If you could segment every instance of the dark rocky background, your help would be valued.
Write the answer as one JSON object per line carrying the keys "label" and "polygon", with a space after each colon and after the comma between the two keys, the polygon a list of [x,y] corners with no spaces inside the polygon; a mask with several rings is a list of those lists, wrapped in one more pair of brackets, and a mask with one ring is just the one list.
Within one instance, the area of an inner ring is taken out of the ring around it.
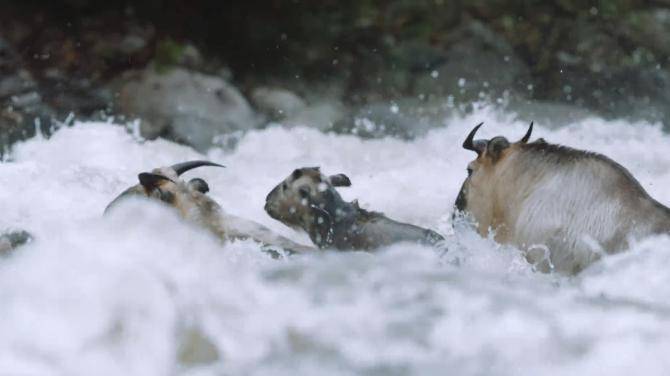
{"label": "dark rocky background", "polygon": [[34,133],[36,121],[47,134],[52,124],[111,115],[142,119],[142,134],[148,138],[162,136],[205,149],[213,143],[226,143],[242,131],[278,120],[286,124],[305,124],[326,130],[349,131],[365,136],[392,134],[409,138],[436,124],[435,120],[451,111],[468,111],[471,102],[483,99],[539,121],[567,122],[591,114],[612,118],[644,119],[670,124],[670,0],[558,0],[553,2],[534,0],[397,0],[391,1],[357,0],[254,0],[238,1],[192,0],[103,1],[95,0],[4,0],[0,6],[0,149]]}

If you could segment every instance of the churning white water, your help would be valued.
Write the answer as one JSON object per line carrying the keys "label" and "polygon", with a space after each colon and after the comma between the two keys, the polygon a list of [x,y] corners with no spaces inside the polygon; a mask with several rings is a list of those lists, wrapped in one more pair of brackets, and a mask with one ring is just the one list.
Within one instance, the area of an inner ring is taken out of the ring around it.
{"label": "churning white water", "polygon": [[[670,366],[670,237],[662,236],[641,241],[628,252],[605,258],[575,278],[536,273],[515,248],[502,247],[467,230],[453,232],[450,221],[452,206],[473,155],[459,146],[475,123],[486,121],[480,136],[504,135],[514,140],[522,136],[528,125],[496,111],[480,110],[470,116],[445,120],[444,125],[411,142],[394,139],[363,140],[353,136],[324,134],[311,129],[274,127],[246,134],[234,151],[212,150],[206,157],[188,148],[161,140],[138,143],[122,126],[100,123],[82,123],[57,131],[50,139],[36,138],[15,146],[10,162],[0,163],[0,228],[23,228],[34,234],[36,240],[0,262],[0,375],[522,375],[627,374],[666,375]],[[363,207],[384,212],[392,218],[436,229],[448,237],[449,252],[444,254],[414,245],[399,244],[377,253],[330,253],[274,259],[249,240],[223,246],[206,232],[180,221],[167,207],[139,200],[128,203],[103,219],[103,208],[144,170],[201,157],[228,165],[228,169],[202,168],[187,173],[187,178],[198,176],[208,180],[212,197],[231,213],[254,220],[307,245],[309,239],[271,219],[263,211],[264,198],[272,187],[297,167],[320,165],[325,173],[347,173],[354,186],[340,190],[346,199],[358,198]],[[605,153],[630,169],[650,193],[664,204],[670,204],[670,139],[657,125],[591,119],[553,131],[539,124],[533,137]]]}

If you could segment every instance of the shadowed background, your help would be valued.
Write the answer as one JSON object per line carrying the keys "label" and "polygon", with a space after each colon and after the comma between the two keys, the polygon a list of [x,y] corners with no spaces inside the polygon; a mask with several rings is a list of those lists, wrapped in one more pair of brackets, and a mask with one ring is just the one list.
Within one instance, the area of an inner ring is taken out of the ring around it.
{"label": "shadowed background", "polygon": [[0,98],[2,105],[0,141],[6,145],[33,132],[37,116],[43,125],[54,119],[62,121],[71,113],[80,118],[119,115],[142,119],[142,133],[149,138],[163,136],[203,149],[217,143],[226,143],[231,135],[275,121],[370,136],[391,135],[412,138],[448,111],[467,111],[469,102],[487,100],[527,117],[562,124],[591,114],[666,122],[670,117],[670,2],[634,0],[570,1],[501,0],[289,1],[188,1],[166,0],[113,2],[90,0],[48,1],[4,1],[0,7]]}

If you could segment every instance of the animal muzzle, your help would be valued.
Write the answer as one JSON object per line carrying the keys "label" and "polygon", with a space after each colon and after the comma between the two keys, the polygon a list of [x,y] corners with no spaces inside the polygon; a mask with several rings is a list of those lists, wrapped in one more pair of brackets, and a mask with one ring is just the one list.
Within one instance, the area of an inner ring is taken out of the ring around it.
{"label": "animal muzzle", "polygon": [[279,219],[273,215],[277,210],[275,205],[272,204],[276,201],[276,196],[278,192],[279,188],[279,186],[277,186],[271,190],[266,197],[265,201],[266,201],[264,208],[265,211],[272,217],[276,219]]}
{"label": "animal muzzle", "polygon": [[458,194],[457,198],[455,202],[455,208],[459,211],[465,211],[467,206],[467,201],[466,197],[467,189],[467,179],[463,184]]}
{"label": "animal muzzle", "polygon": [[267,214],[274,219],[279,220],[281,219],[274,206],[271,201],[267,200],[264,206],[264,209]]}
{"label": "animal muzzle", "polygon": [[278,189],[278,187],[276,187],[270,191],[266,197],[266,204],[267,204],[273,200],[273,197],[276,193]]}

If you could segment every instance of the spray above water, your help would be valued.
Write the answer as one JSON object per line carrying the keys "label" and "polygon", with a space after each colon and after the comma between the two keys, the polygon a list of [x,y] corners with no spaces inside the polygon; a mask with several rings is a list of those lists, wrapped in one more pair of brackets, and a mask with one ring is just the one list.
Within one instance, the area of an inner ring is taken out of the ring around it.
{"label": "spray above water", "polygon": [[[663,363],[670,348],[669,314],[670,278],[670,238],[662,235],[632,244],[630,252],[604,258],[573,279],[535,272],[517,248],[501,245],[470,230],[454,231],[451,226],[452,207],[473,155],[459,146],[472,125],[485,120],[480,137],[524,133],[529,123],[511,120],[507,115],[485,110],[464,118],[445,119],[446,125],[410,142],[393,139],[363,140],[349,135],[327,135],[311,129],[272,127],[244,135],[234,151],[212,150],[206,155],[160,139],[139,144],[119,126],[90,122],[59,130],[49,139],[33,139],[15,146],[12,163],[0,163],[0,201],[4,204],[0,228],[24,228],[36,237],[19,252],[0,262],[0,369],[8,374],[189,375],[245,374],[249,375],[386,374],[393,370],[405,374],[482,373],[539,375],[605,371],[620,375],[633,368],[647,374],[664,374],[668,365]],[[307,237],[270,218],[263,209],[267,192],[297,166],[321,165],[324,170],[345,172],[356,184],[341,192],[344,200],[362,199],[361,206],[383,211],[390,217],[446,233],[447,254],[422,246],[400,243],[372,255],[358,252],[294,256],[275,261],[249,239],[223,244],[205,230],[181,219],[172,209],[146,200],[132,200],[103,218],[100,211],[122,190],[137,183],[137,173],[172,164],[178,160],[226,160],[225,174],[216,169],[197,170],[209,188],[208,195],[234,216],[249,218],[298,243],[308,243]],[[670,203],[669,137],[657,126],[591,118],[555,131],[536,125],[535,132],[550,141],[606,154],[630,170],[646,190],[661,203]]]}

